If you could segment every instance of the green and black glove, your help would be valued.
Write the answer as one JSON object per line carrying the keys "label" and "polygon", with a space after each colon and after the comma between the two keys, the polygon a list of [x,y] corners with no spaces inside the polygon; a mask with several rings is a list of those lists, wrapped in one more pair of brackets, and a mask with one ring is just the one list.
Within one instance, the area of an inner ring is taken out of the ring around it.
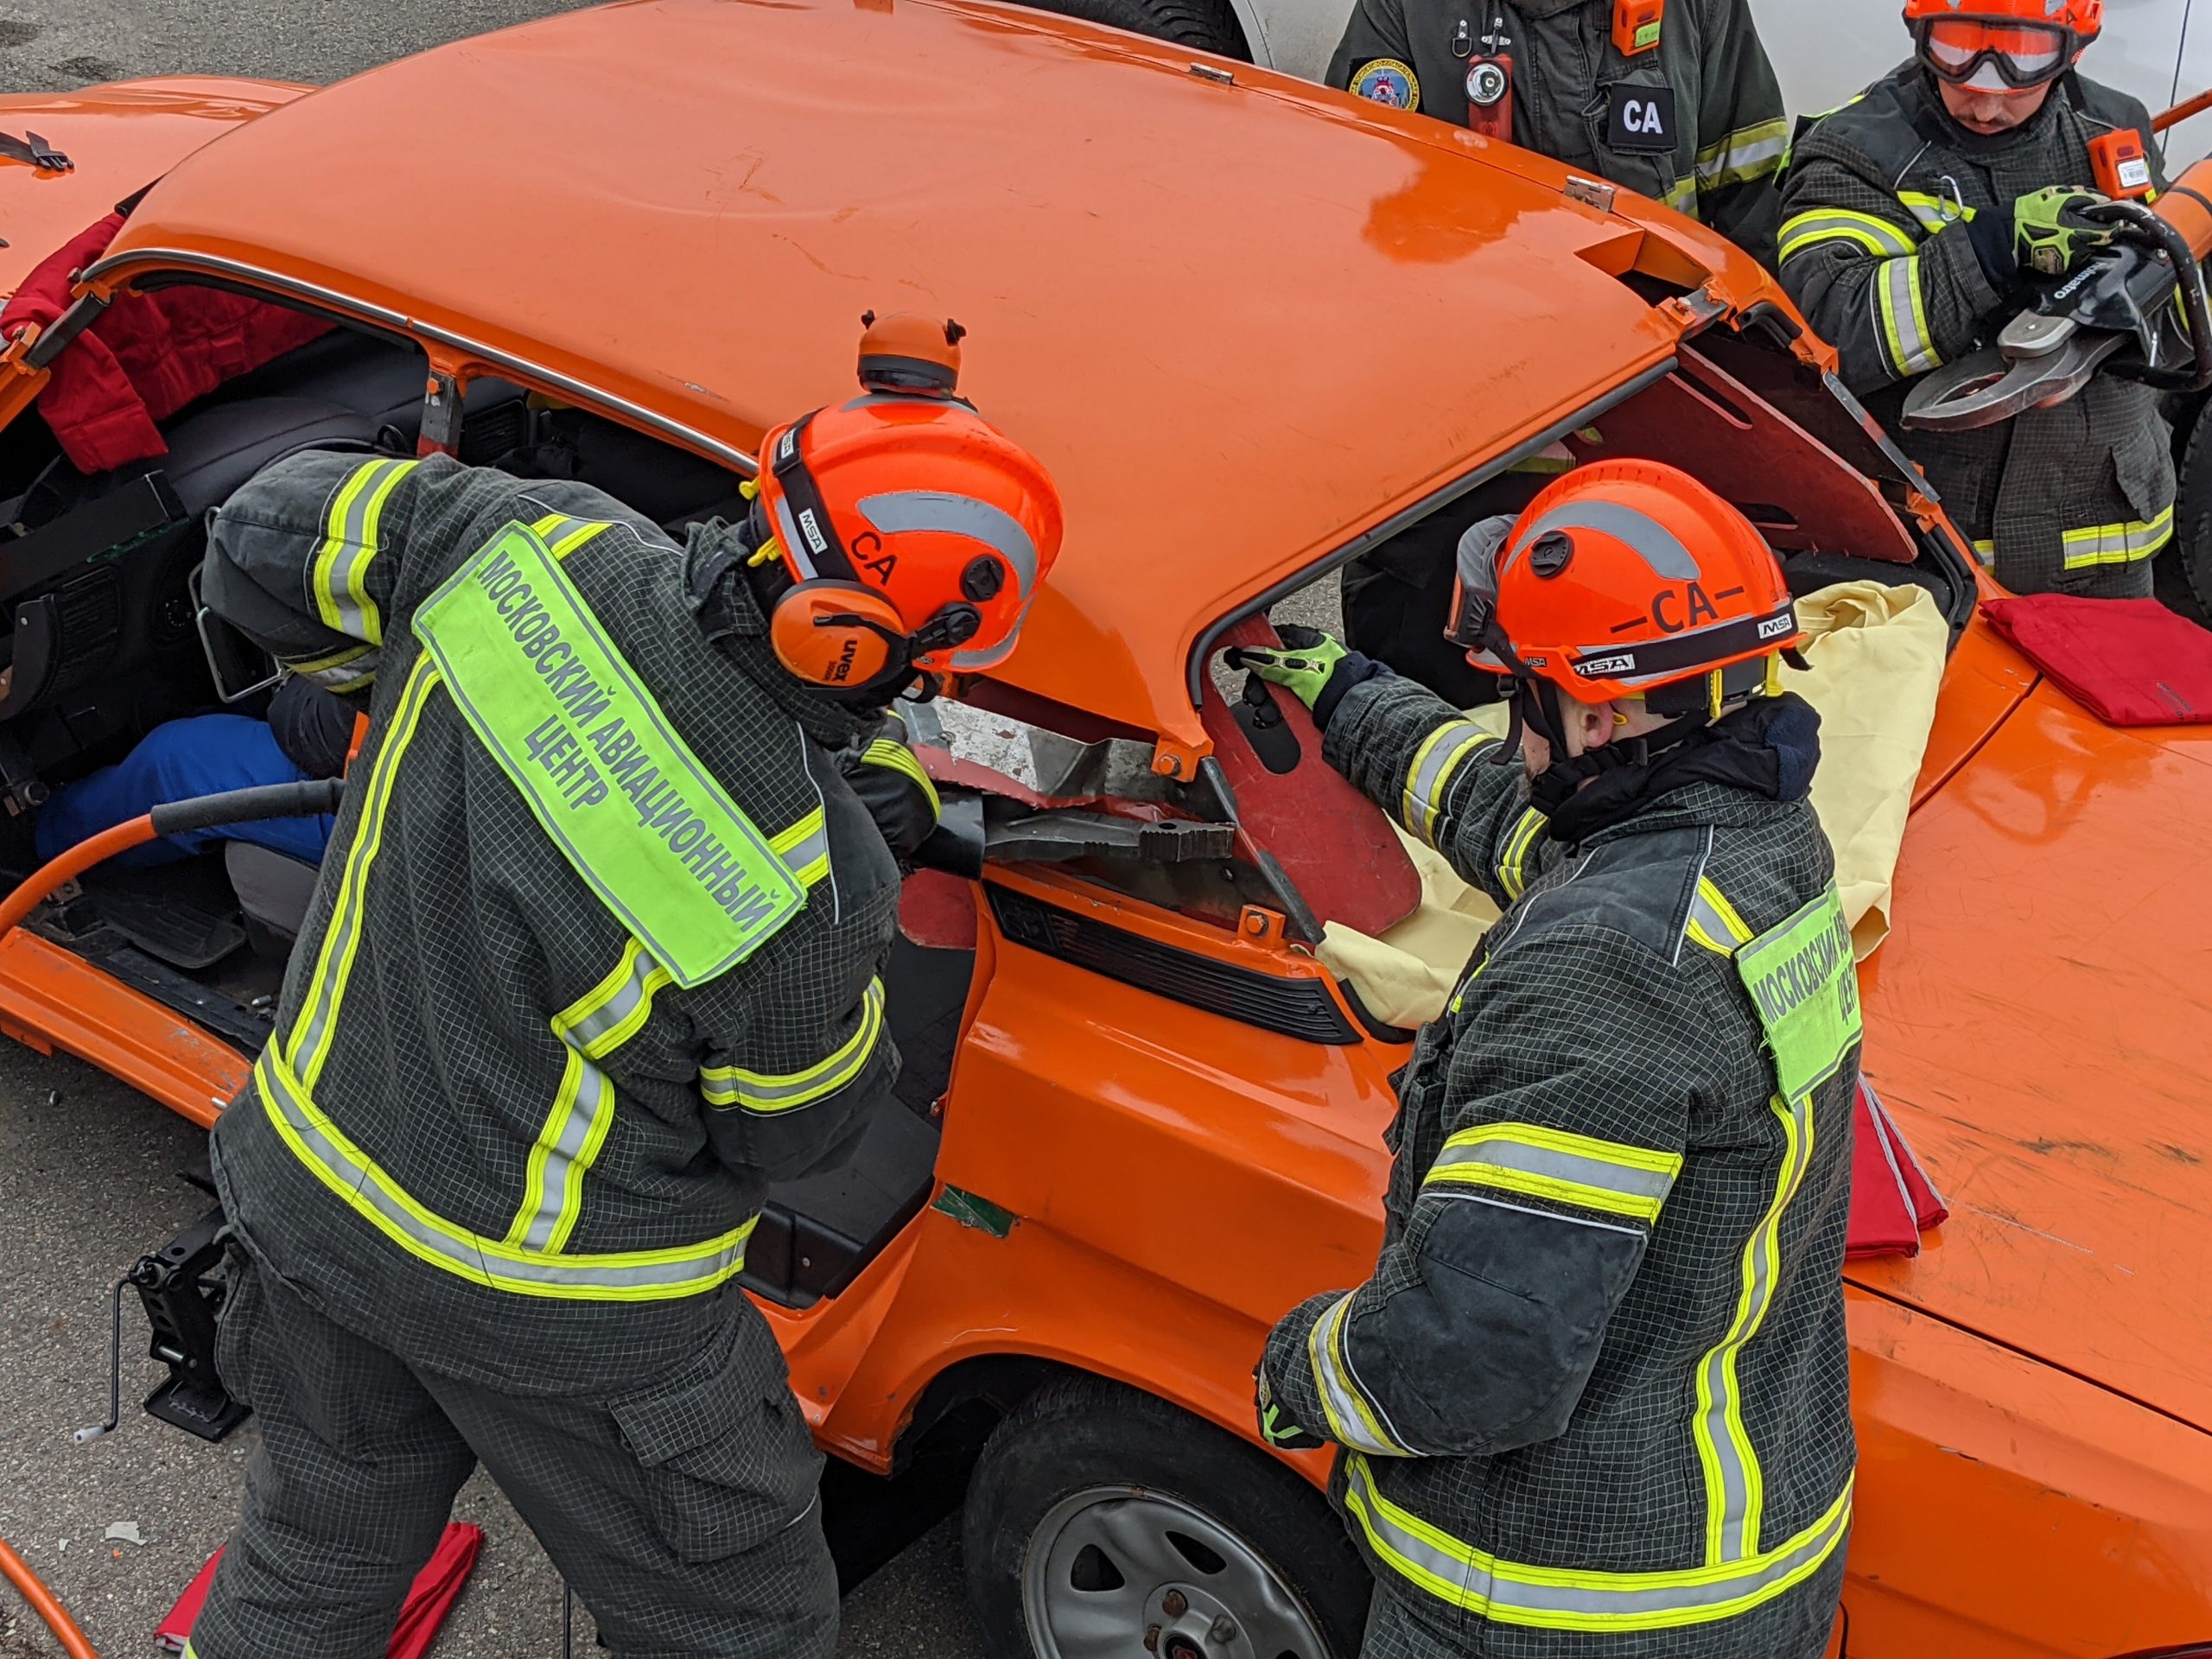
{"label": "green and black glove", "polygon": [[1312,713],[1317,728],[1324,728],[1346,691],[1357,683],[1391,672],[1388,666],[1351,651],[1323,631],[1287,623],[1276,630],[1283,644],[1279,647],[1247,646],[1232,648],[1227,654],[1229,666],[1245,668],[1262,680],[1291,691]]}
{"label": "green and black glove", "polygon": [[1318,1450],[1330,1442],[1290,1421],[1273,1397],[1272,1390],[1262,1367],[1255,1367],[1255,1410],[1262,1438],[1271,1447],[1290,1451]]}
{"label": "green and black glove", "polygon": [[2021,271],[2048,278],[2061,277],[2077,269],[2086,257],[2111,243],[2116,227],[2111,220],[2099,217],[2094,210],[2110,206],[2109,199],[2100,193],[2082,187],[2053,186],[2017,197],[2013,204],[2013,250]]}

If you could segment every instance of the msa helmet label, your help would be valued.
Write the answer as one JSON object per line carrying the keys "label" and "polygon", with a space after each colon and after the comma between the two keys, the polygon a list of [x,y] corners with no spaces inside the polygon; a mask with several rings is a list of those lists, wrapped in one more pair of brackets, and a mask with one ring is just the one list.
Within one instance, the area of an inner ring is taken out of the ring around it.
{"label": "msa helmet label", "polygon": [[1618,672],[1633,671],[1636,659],[1632,654],[1616,654],[1578,662],[1575,665],[1575,671],[1586,678]]}
{"label": "msa helmet label", "polygon": [[1793,632],[1796,625],[1793,613],[1785,613],[1761,620],[1758,625],[1757,637],[1763,641],[1782,636]]}
{"label": "msa helmet label", "polygon": [[800,510],[796,518],[810,547],[816,555],[826,553],[828,547],[827,540],[818,525],[811,508]]}

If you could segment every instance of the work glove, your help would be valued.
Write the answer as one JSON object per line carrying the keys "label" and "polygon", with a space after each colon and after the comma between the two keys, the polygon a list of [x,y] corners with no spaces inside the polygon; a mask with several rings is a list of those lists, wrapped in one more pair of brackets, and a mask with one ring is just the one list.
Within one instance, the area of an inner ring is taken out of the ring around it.
{"label": "work glove", "polygon": [[2086,257],[2111,243],[2116,225],[2099,216],[2097,209],[2110,207],[2110,200],[2099,192],[2082,187],[2052,186],[2016,198],[2013,206],[2012,246],[2019,270],[2045,278],[2061,277],[2077,269]]}
{"label": "work glove", "polygon": [[1391,671],[1387,666],[1345,648],[1340,642],[1318,629],[1287,623],[1278,627],[1281,647],[1246,646],[1231,648],[1225,658],[1230,667],[1243,667],[1264,681],[1287,689],[1309,709],[1317,728],[1324,728],[1343,696],[1354,685]]}
{"label": "work glove", "polygon": [[887,715],[879,725],[839,753],[839,770],[873,818],[902,870],[911,871],[916,852],[937,828],[942,808],[938,791],[907,743],[905,723],[895,715]]}
{"label": "work glove", "polygon": [[1254,1372],[1255,1393],[1255,1413],[1262,1437],[1269,1446],[1282,1450],[1299,1451],[1319,1449],[1329,1444],[1324,1438],[1291,1421],[1274,1398],[1263,1366],[1256,1366]]}

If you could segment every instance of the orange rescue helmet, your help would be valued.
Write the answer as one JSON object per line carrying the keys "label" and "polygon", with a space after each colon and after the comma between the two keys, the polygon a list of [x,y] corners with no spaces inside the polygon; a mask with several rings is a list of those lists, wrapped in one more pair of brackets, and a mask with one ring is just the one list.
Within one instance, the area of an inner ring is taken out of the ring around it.
{"label": "orange rescue helmet", "polygon": [[1058,493],[1044,467],[957,396],[960,326],[905,315],[880,319],[867,314],[861,354],[862,394],[846,403],[817,410],[769,433],[761,449],[755,511],[756,563],[779,556],[792,583],[772,604],[770,639],[781,663],[803,681],[856,690],[923,672],[932,677],[992,667],[1006,658],[1060,546],[1064,520]]}
{"label": "orange rescue helmet", "polygon": [[[1804,639],[1777,558],[1743,514],[1686,472],[1657,461],[1618,460],[1585,465],[1555,479],[1515,518],[1493,518],[1474,525],[1460,541],[1453,618],[1447,634],[1478,667],[1549,685],[1580,702],[1643,697],[1658,712],[1719,711],[1721,703],[1767,687],[1774,658]],[[1673,685],[1683,690],[1654,700],[1651,694]]]}
{"label": "orange rescue helmet", "polygon": [[1903,14],[1921,61],[1939,79],[1976,92],[2007,96],[2029,92],[2063,74],[2101,31],[2104,0],[1907,0]]}

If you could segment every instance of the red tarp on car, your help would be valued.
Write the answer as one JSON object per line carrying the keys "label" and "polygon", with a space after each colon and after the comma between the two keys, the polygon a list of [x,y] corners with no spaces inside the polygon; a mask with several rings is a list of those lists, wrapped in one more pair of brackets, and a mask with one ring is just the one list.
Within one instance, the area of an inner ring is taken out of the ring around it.
{"label": "red tarp on car", "polygon": [[[215,387],[331,330],[331,322],[245,296],[196,286],[144,294],[124,293],[54,359],[37,406],[71,463],[83,473],[96,474],[168,452],[156,424]],[[95,263],[124,223],[119,211],[92,225],[35,267],[0,313],[0,338],[12,337],[22,324],[49,327],[70,307],[75,274]]]}
{"label": "red tarp on car", "polygon": [[2047,594],[1986,601],[1981,608],[1994,627],[2087,710],[2114,727],[2212,722],[2212,634],[2152,599],[2114,601]]}

